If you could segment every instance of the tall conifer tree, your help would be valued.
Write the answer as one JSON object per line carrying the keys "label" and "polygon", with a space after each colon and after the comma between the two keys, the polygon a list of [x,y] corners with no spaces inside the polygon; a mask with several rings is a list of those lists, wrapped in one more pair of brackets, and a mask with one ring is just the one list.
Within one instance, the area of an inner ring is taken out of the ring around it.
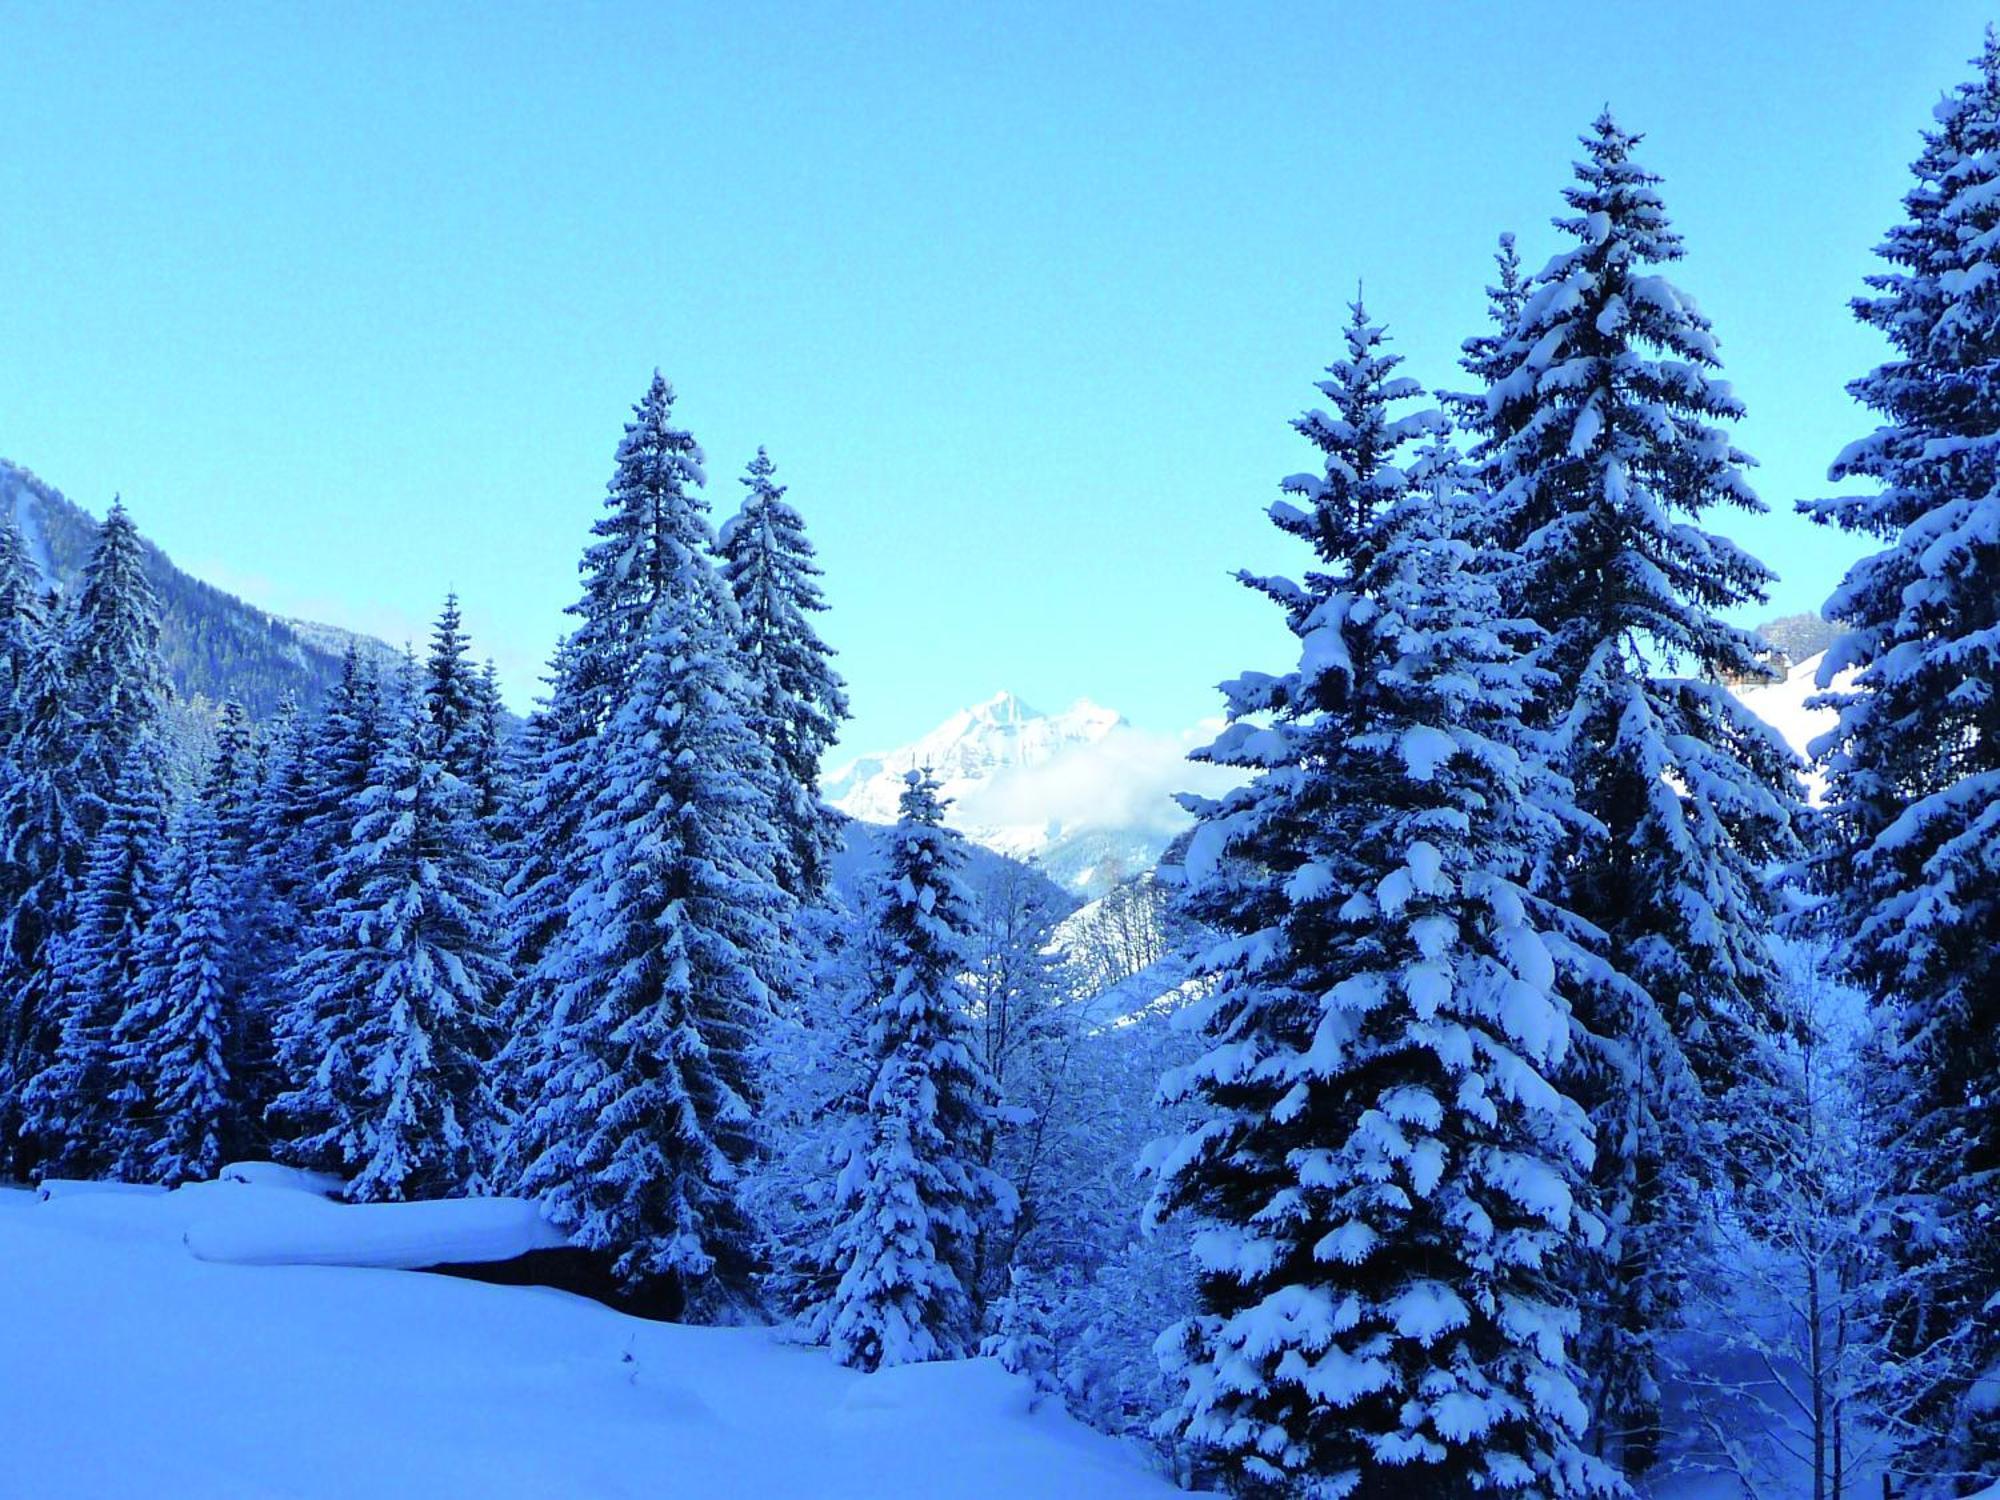
{"label": "tall conifer tree", "polygon": [[[582,1245],[615,1251],[621,1277],[670,1283],[691,1318],[723,1317],[747,1300],[754,1241],[742,1200],[757,1092],[749,1063],[779,975],[789,970],[784,930],[792,908],[775,875],[782,844],[769,812],[771,775],[736,643],[740,622],[730,592],[709,561],[715,545],[699,490],[701,454],[690,437],[669,425],[671,394],[657,376],[621,446],[610,511],[585,559],[583,617],[546,723],[545,767],[535,794],[549,833],[568,835],[539,884],[517,898],[516,913],[541,922],[545,945],[526,981],[534,1009],[516,1012],[535,1042],[519,1072],[522,1114],[508,1149],[514,1175]],[[561,926],[546,923],[551,892],[567,898]]]}
{"label": "tall conifer tree", "polygon": [[30,658],[19,696],[20,727],[6,781],[0,783],[0,938],[0,1145],[15,1176],[25,1178],[37,1165],[38,1147],[23,1131],[23,1096],[27,1086],[48,1062],[57,1037],[57,1020],[51,999],[52,953],[68,918],[74,890],[82,875],[85,839],[75,765],[85,729],[67,674],[68,656],[54,627],[63,618],[60,611]]}
{"label": "tall conifer tree", "polygon": [[944,826],[936,781],[926,772],[911,771],[890,837],[875,906],[883,987],[869,1006],[867,1042],[872,1064],[864,1122],[840,1175],[828,1247],[820,1258],[837,1278],[829,1301],[812,1315],[812,1327],[841,1363],[862,1369],[965,1356],[977,1348],[978,1324],[973,1251],[984,1224],[1014,1211],[1013,1189],[984,1163],[997,1124],[997,1089],[974,1048],[961,978],[968,964],[973,915],[962,883],[963,837]]}
{"label": "tall conifer tree", "polygon": [[1250,783],[1217,802],[1188,799],[1201,818],[1186,858],[1192,913],[1220,935],[1202,965],[1213,984],[1206,1057],[1169,1078],[1164,1092],[1203,1107],[1193,1133],[1160,1154],[1158,1208],[1196,1211],[1201,1313],[1178,1331],[1184,1393],[1173,1420],[1247,1492],[1375,1498],[1500,1492],[1588,1496],[1617,1488],[1583,1443],[1586,1414],[1570,1347],[1578,1321],[1561,1270],[1601,1229],[1577,1200],[1594,1151],[1588,1117],[1559,1087],[1576,998],[1617,984],[1580,940],[1596,936],[1526,886],[1572,818],[1569,787],[1523,752],[1521,718],[1541,682],[1522,657],[1536,631],[1503,615],[1491,560],[1464,539],[1472,520],[1449,448],[1433,442],[1413,474],[1407,446],[1442,425],[1436,412],[1395,410],[1420,393],[1357,304],[1342,358],[1320,387],[1333,406],[1295,424],[1323,451],[1323,473],[1292,476],[1271,518],[1314,553],[1303,579],[1243,577],[1280,606],[1301,646],[1297,668],[1227,684],[1231,727],[1199,757],[1250,771]]}
{"label": "tall conifer tree", "polygon": [[352,1019],[357,1088],[353,1103],[350,1199],[369,1201],[453,1195],[483,1186],[498,1114],[486,1068],[492,1054],[496,1009],[507,982],[498,939],[498,895],[474,788],[447,768],[453,740],[430,693],[410,696],[384,754],[379,780],[356,827],[356,841],[370,852],[354,898],[361,947],[350,958],[359,1005]]}
{"label": "tall conifer tree", "polygon": [[834,742],[848,710],[844,684],[830,663],[833,653],[816,632],[811,616],[826,610],[814,549],[766,451],[760,447],[741,481],[747,492],[738,513],[720,530],[719,543],[723,576],[728,580],[742,620],[739,644],[757,701],[757,721],[776,773],[772,800],[790,846],[784,872],[788,889],[800,900],[815,900],[825,890],[830,862],[840,843],[840,816],[819,801],[818,782],[821,759]]}
{"label": "tall conifer tree", "polygon": [[673,390],[657,370],[618,445],[612,478],[580,563],[582,595],[569,609],[579,623],[559,645],[552,664],[546,704],[536,718],[517,801],[518,853],[506,887],[506,937],[514,983],[503,1087],[512,1095],[540,1088],[560,989],[573,977],[565,970],[574,952],[555,943],[568,921],[569,900],[589,876],[595,857],[584,836],[606,749],[599,741],[638,665],[664,583],[678,572],[672,553],[686,545],[684,511],[701,516],[702,454],[691,433],[673,424]]}
{"label": "tall conifer tree", "polygon": [[45,752],[50,717],[74,712],[60,681],[60,654],[51,649],[45,627],[44,597],[38,577],[10,515],[0,518],[0,1172],[15,1166],[20,1089],[40,1066],[33,1049],[37,1028],[28,991],[42,937],[41,905],[34,890],[48,876],[51,822],[47,768],[36,765]]}
{"label": "tall conifer tree", "polygon": [[133,1001],[120,1016],[113,1033],[115,1068],[125,1086],[121,1177],[170,1185],[211,1179],[241,1146],[245,1121],[239,1091],[244,1046],[230,937],[231,886],[222,821],[206,794],[188,810],[162,872],[156,908],[138,947],[138,972]]}
{"label": "tall conifer tree", "polygon": [[146,573],[144,550],[136,527],[121,501],[115,500],[100,529],[66,628],[69,688],[78,698],[85,728],[75,767],[86,834],[94,834],[106,814],[105,806],[125,768],[128,755],[152,727],[168,694],[165,670],[159,654],[160,609]]}
{"label": "tall conifer tree", "polygon": [[[7,954],[0,966],[0,1012],[8,1017],[7,1097],[0,1110],[19,1132],[22,1110],[53,1124],[47,1100],[64,1098],[74,1075],[66,1068],[52,1072],[65,1031],[76,1031],[75,998],[64,971],[82,972],[76,950],[65,950],[98,834],[115,814],[131,815],[132,800],[121,796],[121,780],[131,776],[134,788],[157,772],[149,739],[167,688],[158,650],[160,612],[146,576],[139,534],[121,503],[115,503],[99,529],[79,590],[46,620],[20,704],[21,720],[13,774],[0,789],[0,882],[14,898],[4,916]],[[15,1170],[32,1167],[39,1145],[16,1136]],[[101,1030],[94,1014],[76,1035],[76,1046],[94,1049]],[[67,1171],[103,1165],[92,1147],[68,1157]],[[53,1140],[56,1150],[70,1154],[77,1138],[64,1127]],[[153,792],[140,790],[139,801],[153,801]],[[33,1104],[31,1088],[46,1102]]]}
{"label": "tall conifer tree", "polygon": [[300,737],[304,758],[274,829],[284,835],[278,857],[292,888],[290,958],[281,975],[271,1021],[278,1088],[267,1114],[275,1150],[287,1162],[336,1172],[348,1170],[364,1149],[352,1129],[357,1110],[359,1053],[356,1032],[364,1005],[353,955],[369,941],[360,894],[367,872],[367,851],[356,842],[361,821],[383,797],[383,763],[398,704],[386,703],[377,668],[350,649],[341,679],[327,697],[309,736]]}
{"label": "tall conifer tree", "polygon": [[1658,1348],[1682,1297],[1683,1257],[1705,1187],[1762,1170],[1743,1122],[1769,1106],[1778,1079],[1774,1039],[1787,1026],[1779,968],[1765,938],[1776,916],[1766,871],[1799,856],[1795,823],[1804,795],[1793,754],[1722,685],[1767,675],[1755,637],[1721,619],[1719,611],[1762,599],[1771,574],[1741,548],[1698,525],[1713,508],[1762,511],[1725,428],[1743,409],[1716,372],[1718,349],[1707,319],[1656,267],[1683,256],[1651,174],[1632,158],[1639,140],[1605,113],[1592,125],[1558,228],[1575,242],[1537,274],[1506,335],[1473,359],[1487,379],[1483,451],[1497,541],[1519,557],[1508,583],[1508,606],[1546,631],[1535,661],[1554,681],[1538,713],[1558,766],[1575,784],[1589,832],[1555,869],[1551,895],[1609,933],[1611,961],[1645,993],[1637,1006],[1581,1016],[1598,1043],[1579,1054],[1592,1074],[1583,1089],[1599,1125],[1598,1192],[1613,1233],[1587,1324],[1600,1438],[1631,1473],[1651,1466],[1660,1440]]}
{"label": "tall conifer tree", "polygon": [[143,942],[159,905],[168,813],[165,768],[161,749],[149,736],[133,747],[114,793],[102,802],[104,819],[91,842],[73,913],[49,955],[52,972],[49,992],[57,1036],[50,1062],[28,1083],[24,1096],[25,1130],[41,1142],[44,1175],[93,1178],[126,1161],[127,1122],[147,1107],[137,1078],[123,1067],[116,1042],[118,1023],[140,987]]}
{"label": "tall conifer tree", "polygon": [[431,648],[425,663],[423,700],[436,731],[435,745],[451,775],[477,788],[476,771],[482,760],[482,740],[489,725],[479,670],[473,665],[456,593],[450,593],[446,599],[433,631]]}
{"label": "tall conifer tree", "polygon": [[1885,1306],[1891,1429],[1912,1494],[1957,1495],[2000,1472],[2000,1134],[2000,897],[1992,880],[2000,838],[2000,411],[2000,40],[1989,31],[1974,74],[1937,106],[1899,222],[1880,249],[1891,268],[1868,279],[1875,295],[1856,300],[1855,315],[1889,339],[1894,357],[1848,388],[1883,424],[1838,456],[1831,476],[1870,480],[1872,491],[1805,504],[1807,513],[1881,544],[1850,570],[1825,610],[1847,628],[1820,666],[1822,688],[1852,669],[1853,685],[1824,699],[1840,709],[1839,724],[1815,748],[1827,770],[1831,912],[1854,973],[1873,994],[1886,1038],[1881,1135],[1897,1188],[1885,1244],[1892,1270]]}
{"label": "tall conifer tree", "polygon": [[11,516],[0,516],[0,775],[13,763],[23,715],[22,703],[40,639],[42,592],[39,578]]}

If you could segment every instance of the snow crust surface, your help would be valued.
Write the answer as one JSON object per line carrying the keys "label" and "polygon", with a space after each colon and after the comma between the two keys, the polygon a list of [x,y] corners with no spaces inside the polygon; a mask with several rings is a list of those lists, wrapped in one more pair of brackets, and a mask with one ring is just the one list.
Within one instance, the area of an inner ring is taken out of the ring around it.
{"label": "snow crust surface", "polygon": [[645,1322],[565,1294],[393,1270],[212,1264],[191,1256],[182,1237],[232,1217],[240,1230],[295,1223],[301,1210],[356,1214],[293,1189],[215,1182],[159,1194],[71,1193],[40,1202],[31,1192],[0,1189],[0,1403],[9,1437],[0,1493],[76,1500],[396,1497],[580,1497],[990,1497],[1115,1500],[1172,1493],[1132,1450],[1086,1429],[1048,1405],[1032,1410],[1028,1386],[990,1361],[914,1366],[866,1377],[836,1367],[823,1351],[783,1345],[769,1330],[682,1327]]}
{"label": "snow crust surface", "polygon": [[502,1198],[353,1205],[336,1203],[315,1194],[287,1190],[282,1197],[263,1191],[220,1196],[224,1212],[213,1211],[190,1224],[183,1237],[189,1252],[201,1260],[248,1265],[328,1265],[406,1269],[503,1261],[537,1250],[561,1247],[568,1242],[529,1200]]}

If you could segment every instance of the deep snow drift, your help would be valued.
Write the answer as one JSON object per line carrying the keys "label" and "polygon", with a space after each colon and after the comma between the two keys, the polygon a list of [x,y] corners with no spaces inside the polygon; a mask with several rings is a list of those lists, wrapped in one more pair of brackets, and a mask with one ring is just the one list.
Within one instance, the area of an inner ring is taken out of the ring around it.
{"label": "deep snow drift", "polygon": [[[645,1322],[558,1292],[492,1286],[412,1271],[204,1263],[183,1242],[229,1235],[244,1244],[260,1225],[303,1250],[313,1249],[301,1227],[351,1211],[278,1186],[222,1182],[167,1192],[75,1190],[42,1202],[26,1191],[0,1191],[0,1358],[0,1493],[77,1500],[388,1497],[580,1497],[1036,1497],[1117,1500],[1171,1493],[1132,1450],[1079,1426],[1051,1403],[1032,1410],[1027,1386],[991,1361],[914,1366],[863,1377],[835,1366],[823,1351],[783,1345],[767,1330],[686,1328]],[[449,1212],[430,1227],[456,1233]]]}

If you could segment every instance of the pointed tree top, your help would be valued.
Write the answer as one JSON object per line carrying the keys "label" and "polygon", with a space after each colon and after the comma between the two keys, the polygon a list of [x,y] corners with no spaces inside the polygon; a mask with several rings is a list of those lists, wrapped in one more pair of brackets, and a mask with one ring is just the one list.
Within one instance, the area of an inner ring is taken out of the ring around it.
{"label": "pointed tree top", "polygon": [[899,800],[899,817],[901,821],[933,827],[941,823],[947,801],[937,796],[941,786],[931,765],[920,768],[912,767],[904,775],[905,787]]}
{"label": "pointed tree top", "polygon": [[1586,150],[1600,161],[1624,160],[1644,138],[1642,133],[1627,131],[1618,124],[1610,103],[1605,102],[1593,120],[1588,133],[1581,138]]}
{"label": "pointed tree top", "polygon": [[[1555,227],[1583,242],[1568,254],[1653,263],[1678,260],[1684,253],[1680,238],[1673,229],[1656,188],[1661,178],[1632,159],[1635,148],[1645,137],[1619,127],[1606,106],[1582,140],[1588,159],[1574,163],[1575,183],[1564,190],[1564,198],[1575,214],[1553,219]],[[1539,279],[1560,279],[1561,255]]]}
{"label": "pointed tree top", "polygon": [[[633,408],[633,420],[626,424],[616,458],[621,468],[637,459],[648,466],[664,461],[680,482],[697,486],[705,482],[702,470],[704,455],[691,433],[673,426],[672,411],[676,396],[671,384],[656,368],[645,396]],[[614,477],[613,490],[620,482]]]}
{"label": "pointed tree top", "polygon": [[738,481],[751,491],[744,501],[746,506],[754,502],[783,495],[787,487],[774,481],[775,465],[764,446],[760,445],[756,450],[756,454],[747,466],[745,476]]}

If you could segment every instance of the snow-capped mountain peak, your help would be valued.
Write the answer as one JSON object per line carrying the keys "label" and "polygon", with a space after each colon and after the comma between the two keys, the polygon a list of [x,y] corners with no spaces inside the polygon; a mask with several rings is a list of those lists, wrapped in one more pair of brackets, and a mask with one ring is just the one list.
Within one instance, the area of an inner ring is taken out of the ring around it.
{"label": "snow-capped mountain peak", "polygon": [[909,746],[861,757],[825,778],[823,793],[832,806],[867,822],[894,822],[906,771],[928,768],[938,777],[945,796],[957,802],[1009,770],[1045,765],[1070,748],[1096,743],[1125,722],[1117,712],[1082,698],[1061,713],[1045,715],[1011,692],[1002,691],[974,706],[959,711]]}
{"label": "snow-capped mountain peak", "polygon": [[940,779],[950,822],[981,845],[1012,856],[1037,858],[1050,877],[1085,892],[1099,892],[1117,880],[1150,867],[1185,818],[1168,794],[1203,779],[1183,759],[1191,737],[1154,735],[1134,729],[1118,712],[1085,698],[1056,713],[1040,712],[1009,691],[954,713],[918,740],[897,749],[863,756],[825,777],[821,792],[828,802],[855,818],[874,823],[894,822],[906,772],[927,767]]}

